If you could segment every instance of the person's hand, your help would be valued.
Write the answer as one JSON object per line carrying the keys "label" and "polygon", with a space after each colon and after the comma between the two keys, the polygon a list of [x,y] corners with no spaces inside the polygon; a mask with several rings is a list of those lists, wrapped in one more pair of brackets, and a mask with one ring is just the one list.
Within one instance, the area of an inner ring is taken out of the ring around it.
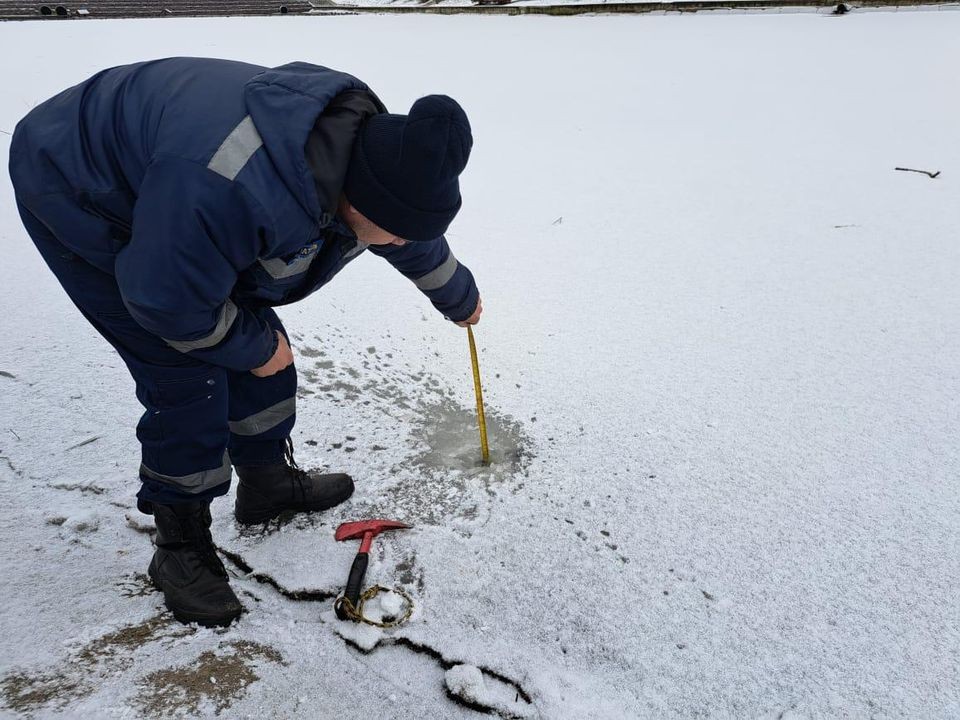
{"label": "person's hand", "polygon": [[291,349],[284,335],[280,331],[276,331],[278,338],[278,346],[272,358],[265,364],[250,371],[258,377],[269,377],[283,370],[294,362],[294,358]]}
{"label": "person's hand", "polygon": [[469,325],[474,325],[478,323],[482,312],[482,300],[478,298],[477,306],[473,314],[465,320],[456,322],[457,325],[461,327],[466,327]]}

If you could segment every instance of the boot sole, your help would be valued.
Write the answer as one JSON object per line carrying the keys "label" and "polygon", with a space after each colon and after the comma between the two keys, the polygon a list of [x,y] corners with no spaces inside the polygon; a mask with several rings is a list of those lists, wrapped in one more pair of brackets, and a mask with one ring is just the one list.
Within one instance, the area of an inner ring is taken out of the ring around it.
{"label": "boot sole", "polygon": [[287,507],[276,507],[259,512],[238,512],[235,508],[235,517],[237,522],[244,525],[263,524],[286,513],[293,514],[304,512],[318,512],[326,510],[336,506],[349,499],[350,495],[346,496],[333,502],[323,503],[305,504]]}
{"label": "boot sole", "polygon": [[168,602],[162,583],[155,577],[152,566],[148,570],[148,575],[155,588],[164,593],[164,601],[167,608],[173,615],[176,620],[184,624],[196,623],[204,627],[227,627],[243,613],[242,606],[236,611],[229,614],[219,615],[214,615],[184,610]]}

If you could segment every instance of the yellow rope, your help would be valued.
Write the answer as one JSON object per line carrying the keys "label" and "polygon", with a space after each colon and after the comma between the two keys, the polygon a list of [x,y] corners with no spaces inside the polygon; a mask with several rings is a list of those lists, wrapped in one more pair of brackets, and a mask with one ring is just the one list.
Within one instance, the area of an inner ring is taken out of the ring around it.
{"label": "yellow rope", "polygon": [[485,418],[478,358],[472,327],[468,325],[468,336],[472,365],[476,398],[481,444],[482,460],[484,464],[489,464],[489,451]]}
{"label": "yellow rope", "polygon": [[394,588],[392,592],[402,597],[406,604],[406,610],[400,617],[388,622],[374,621],[363,616],[363,609],[366,602],[382,592],[391,592],[389,588],[378,585],[369,588],[361,594],[356,607],[344,596],[339,596],[335,602],[335,608],[341,608],[349,618],[355,621],[382,628],[389,628],[397,626],[407,621],[413,613],[413,602],[409,595],[400,588]]}

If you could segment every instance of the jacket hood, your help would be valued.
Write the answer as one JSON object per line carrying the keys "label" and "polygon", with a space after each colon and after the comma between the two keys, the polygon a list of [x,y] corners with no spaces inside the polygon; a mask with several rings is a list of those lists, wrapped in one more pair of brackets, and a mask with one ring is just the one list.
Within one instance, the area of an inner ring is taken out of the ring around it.
{"label": "jacket hood", "polygon": [[265,149],[284,183],[307,213],[318,220],[324,211],[332,211],[336,208],[321,208],[312,171],[308,164],[305,148],[314,123],[335,96],[347,90],[369,90],[366,84],[351,75],[324,67],[302,62],[294,62],[259,73],[246,83],[244,97],[247,109],[262,139]]}

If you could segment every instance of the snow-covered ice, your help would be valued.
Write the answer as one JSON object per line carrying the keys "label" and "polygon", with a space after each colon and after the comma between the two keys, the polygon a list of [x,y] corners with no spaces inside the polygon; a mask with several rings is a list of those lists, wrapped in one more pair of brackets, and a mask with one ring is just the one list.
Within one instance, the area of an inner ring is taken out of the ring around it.
{"label": "snow-covered ice", "polygon": [[470,665],[456,665],[445,672],[445,684],[450,693],[472,704],[479,704],[485,702],[487,694],[481,671],[477,667]]}
{"label": "snow-covered ice", "polygon": [[[298,59],[345,69],[368,81],[390,108],[404,112],[419,95],[443,91],[463,102],[477,141],[462,185],[466,202],[448,238],[479,281],[486,311],[477,333],[495,464],[485,469],[471,455],[473,391],[465,331],[442,320],[407,281],[373,256],[354,263],[328,288],[281,313],[293,337],[302,382],[295,435],[299,462],[351,472],[359,483],[353,500],[332,512],[249,530],[233,524],[229,497],[214,505],[214,532],[247,613],[228,630],[205,630],[174,623],[145,576],[151,526],[135,510],[138,405],[122,363],[84,322],[45,267],[19,224],[6,175],[0,176],[0,293],[4,342],[0,350],[0,543],[4,600],[0,609],[0,703],[10,717],[480,717],[448,696],[450,669],[469,665],[480,705],[501,716],[557,718],[960,717],[960,498],[960,273],[959,12],[549,18],[384,16],[1,23],[0,161],[16,121],[35,103],[109,65],[168,55],[209,55],[274,65]],[[415,528],[377,537],[366,581],[404,589],[416,603],[412,619],[362,649],[344,637],[331,610],[357,546],[333,541],[337,523],[373,515],[409,521]],[[942,172],[937,178],[893,170],[899,166]]]}

